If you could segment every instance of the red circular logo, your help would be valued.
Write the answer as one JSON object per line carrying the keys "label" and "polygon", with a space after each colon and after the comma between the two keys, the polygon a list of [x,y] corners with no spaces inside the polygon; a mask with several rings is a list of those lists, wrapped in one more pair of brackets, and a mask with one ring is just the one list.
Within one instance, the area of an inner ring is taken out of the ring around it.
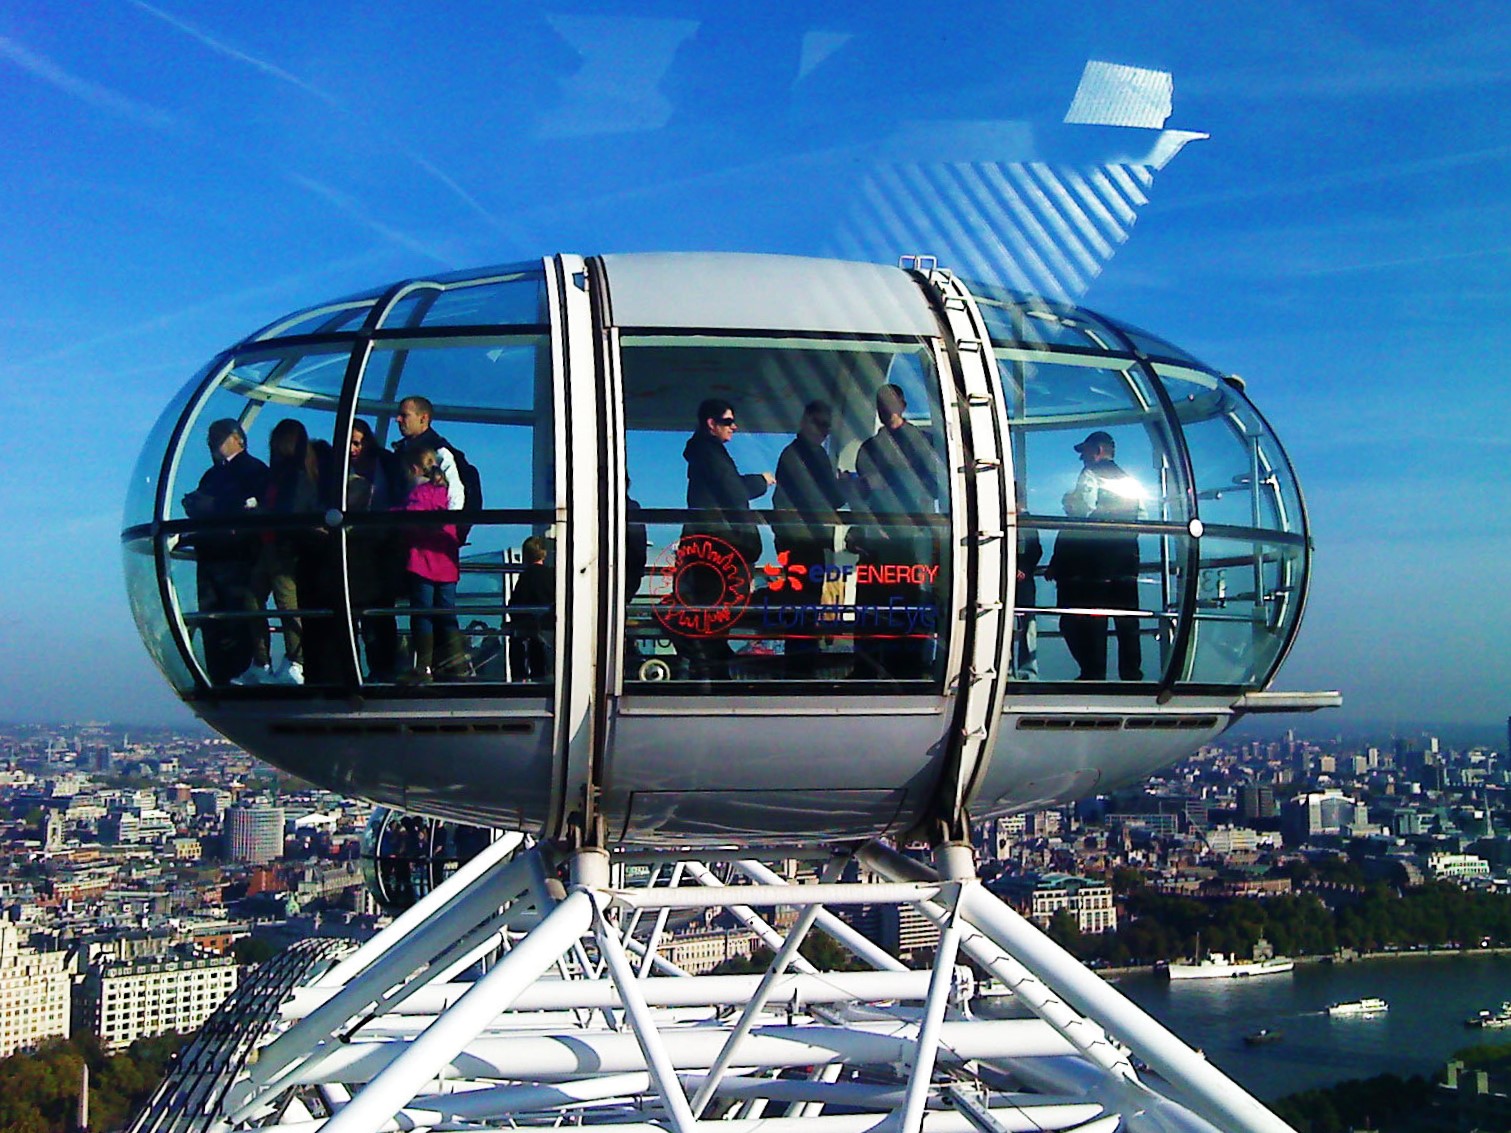
{"label": "red circular logo", "polygon": [[750,564],[733,546],[724,540],[710,535],[688,534],[663,552],[657,564],[656,573],[669,581],[669,587],[654,609],[655,618],[668,632],[683,636],[713,636],[727,631],[742,617],[749,603],[752,575]]}

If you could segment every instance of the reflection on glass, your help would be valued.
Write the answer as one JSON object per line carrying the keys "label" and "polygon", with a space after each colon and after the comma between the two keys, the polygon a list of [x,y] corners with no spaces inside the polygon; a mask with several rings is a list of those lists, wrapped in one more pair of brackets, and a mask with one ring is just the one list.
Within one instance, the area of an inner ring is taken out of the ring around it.
{"label": "reflection on glass", "polygon": [[[720,537],[696,532],[694,524],[648,524],[650,564],[644,585],[627,609],[628,680],[907,680],[934,679],[948,622],[946,575],[938,556],[948,531],[941,517],[934,523],[868,524],[865,536],[853,525],[840,524],[834,545],[801,560],[789,553],[751,563]],[[856,541],[876,537],[888,539],[890,561],[882,561]]]}
{"label": "reflection on glass", "polygon": [[[626,558],[648,540],[644,569],[633,561],[626,573],[627,680],[940,680],[950,582],[945,561],[948,499],[937,376],[930,347],[918,341],[823,341],[770,338],[708,339],[667,335],[625,337],[623,345],[627,461],[634,486]],[[644,524],[642,505],[663,521]]]}

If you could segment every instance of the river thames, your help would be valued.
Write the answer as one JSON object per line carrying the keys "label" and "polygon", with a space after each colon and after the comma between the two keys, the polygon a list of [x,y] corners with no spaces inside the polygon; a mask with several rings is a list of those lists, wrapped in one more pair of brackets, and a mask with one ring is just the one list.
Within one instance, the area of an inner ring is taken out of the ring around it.
{"label": "river thames", "polygon": [[[1494,1009],[1511,997],[1511,955],[1484,953],[1371,959],[1349,964],[1303,964],[1289,974],[1234,980],[1171,981],[1140,973],[1117,978],[1119,989],[1257,1097],[1271,1101],[1294,1091],[1380,1074],[1437,1074],[1455,1050],[1481,1043],[1511,1043],[1511,1029],[1467,1028],[1462,1020],[1486,1007]],[[1389,1012],[1372,1016],[1330,1017],[1323,1010],[1329,1003],[1374,996],[1388,1000]],[[1245,1045],[1242,1037],[1261,1028],[1283,1031],[1282,1040],[1258,1046]]]}

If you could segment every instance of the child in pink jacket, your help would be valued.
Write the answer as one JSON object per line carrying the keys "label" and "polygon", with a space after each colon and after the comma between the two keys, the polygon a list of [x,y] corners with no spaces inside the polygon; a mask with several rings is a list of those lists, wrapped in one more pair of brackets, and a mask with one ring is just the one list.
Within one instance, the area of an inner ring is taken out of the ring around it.
{"label": "child in pink jacket", "polygon": [[[454,678],[462,676],[466,667],[459,627],[455,613],[460,543],[455,523],[414,525],[407,529],[406,569],[409,586],[410,630],[415,656],[414,680],[429,681],[439,640],[439,672]],[[448,508],[447,482],[434,449],[421,445],[408,448],[402,455],[411,488],[402,510],[415,512],[444,511]]]}

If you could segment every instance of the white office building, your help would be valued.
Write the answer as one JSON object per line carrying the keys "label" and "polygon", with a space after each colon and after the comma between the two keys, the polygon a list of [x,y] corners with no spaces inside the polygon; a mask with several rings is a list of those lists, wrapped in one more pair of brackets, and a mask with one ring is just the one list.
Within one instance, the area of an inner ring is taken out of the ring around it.
{"label": "white office building", "polygon": [[231,956],[180,957],[157,955],[128,960],[102,960],[91,966],[82,984],[78,1024],[94,1030],[106,1050],[119,1050],[142,1038],[170,1031],[185,1033],[196,1031],[236,986],[239,969]]}
{"label": "white office building", "polygon": [[64,952],[40,952],[22,944],[18,927],[8,922],[0,922],[0,1058],[34,1047],[45,1039],[70,1036],[70,978]]}

